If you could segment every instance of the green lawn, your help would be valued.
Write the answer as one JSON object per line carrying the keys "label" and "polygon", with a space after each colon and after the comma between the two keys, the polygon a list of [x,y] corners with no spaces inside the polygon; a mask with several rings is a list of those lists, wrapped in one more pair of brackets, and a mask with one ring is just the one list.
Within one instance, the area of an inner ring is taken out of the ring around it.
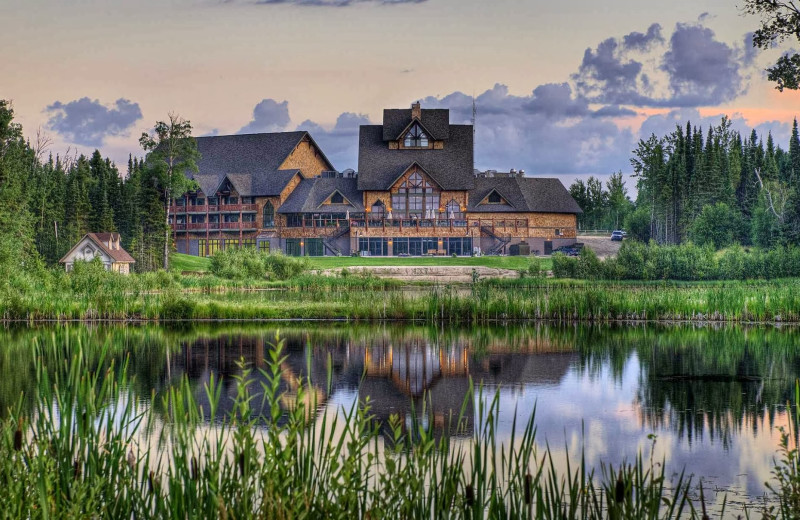
{"label": "green lawn", "polygon": [[176,270],[180,272],[185,271],[201,272],[208,271],[210,267],[210,258],[209,258],[177,253],[173,253],[170,257],[170,265],[171,269]]}
{"label": "green lawn", "polygon": [[[331,269],[360,266],[479,266],[508,269],[525,269],[532,263],[530,258],[521,256],[509,257],[490,256],[478,257],[378,257],[309,257],[307,258],[312,269]],[[180,271],[208,271],[210,264],[210,259],[175,253],[171,257],[171,264],[174,269]],[[539,259],[540,264],[543,269],[550,270],[552,266],[551,259]]]}

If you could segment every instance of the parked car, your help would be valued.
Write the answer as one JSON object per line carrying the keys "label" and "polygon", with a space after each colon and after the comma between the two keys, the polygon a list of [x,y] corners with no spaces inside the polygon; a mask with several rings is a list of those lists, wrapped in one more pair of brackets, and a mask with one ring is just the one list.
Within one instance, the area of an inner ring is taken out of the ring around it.
{"label": "parked car", "polygon": [[624,232],[620,230],[614,230],[616,231],[612,231],[611,238],[612,241],[622,241],[624,237]]}

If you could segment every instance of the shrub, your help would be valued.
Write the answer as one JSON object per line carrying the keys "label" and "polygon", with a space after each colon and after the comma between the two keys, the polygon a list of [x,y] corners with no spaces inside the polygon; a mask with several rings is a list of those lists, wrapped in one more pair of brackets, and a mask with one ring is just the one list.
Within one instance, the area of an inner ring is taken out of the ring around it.
{"label": "shrub", "polygon": [[239,249],[232,248],[216,252],[211,258],[210,271],[217,276],[228,279],[268,279],[283,280],[297,276],[307,269],[307,262],[303,259],[285,256],[279,253],[270,254],[249,248]]}
{"label": "shrub", "polygon": [[736,240],[747,235],[741,213],[724,203],[719,203],[712,205],[707,205],[703,207],[700,214],[693,222],[688,231],[690,239],[699,245],[710,245],[716,249],[720,249],[731,244]]}
{"label": "shrub", "polygon": [[563,253],[558,252],[552,255],[552,270],[555,278],[576,278],[577,275],[578,259],[564,255]]}
{"label": "shrub", "polygon": [[579,255],[576,268],[576,273],[579,278],[588,279],[598,279],[603,277],[603,266],[593,250],[584,247]]}
{"label": "shrub", "polygon": [[650,240],[650,225],[651,217],[649,208],[645,206],[641,206],[627,216],[624,221],[624,226],[627,231],[629,239],[630,237],[645,243]]}

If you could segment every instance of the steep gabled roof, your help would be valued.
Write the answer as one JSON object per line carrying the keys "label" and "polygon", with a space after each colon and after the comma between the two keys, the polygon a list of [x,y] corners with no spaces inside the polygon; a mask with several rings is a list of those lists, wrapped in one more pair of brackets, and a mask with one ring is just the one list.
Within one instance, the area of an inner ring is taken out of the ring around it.
{"label": "steep gabled roof", "polygon": [[[421,115],[420,122],[429,133],[430,137],[436,140],[446,140],[450,138],[449,109],[421,109]],[[382,137],[384,141],[390,141],[397,140],[404,130],[409,126],[412,121],[412,109],[385,109],[383,114]]]}
{"label": "steep gabled roof", "polygon": [[[277,196],[298,170],[279,170],[280,167],[301,141],[307,137],[319,151],[326,163],[330,163],[308,132],[303,131],[234,135],[202,137],[196,138],[198,150],[201,156],[197,163],[199,172],[189,175],[196,180],[206,195],[213,195],[228,173],[234,176],[229,179],[242,196]],[[251,177],[249,182],[245,177]]]}
{"label": "steep gabled roof", "polygon": [[383,139],[384,127],[377,125],[362,125],[360,129],[359,143],[358,182],[358,189],[364,191],[368,190],[381,191],[389,189],[392,183],[415,162],[421,167],[445,190],[470,190],[474,184],[473,161],[473,134],[471,125],[450,125],[449,138],[443,149],[390,149]]}
{"label": "steep gabled roof", "polygon": [[110,239],[119,240],[119,233],[87,233],[66,253],[59,262],[64,263],[67,259],[86,238],[93,243],[115,262],[122,263],[135,263],[135,260],[127,251],[120,247],[120,249],[110,249],[106,244]]}
{"label": "steep gabled roof", "polygon": [[[573,214],[582,213],[581,209],[560,181],[554,178],[516,177],[497,177],[493,178],[475,178],[475,186],[469,193],[469,201],[468,212],[531,212],[554,213],[568,213]],[[497,191],[510,205],[502,204],[479,204],[493,191]]]}
{"label": "steep gabled roof", "polygon": [[[355,178],[326,178],[317,177],[309,179],[303,179],[277,211],[280,213],[331,213],[360,212],[364,211],[361,194],[358,190]],[[331,195],[338,191],[352,204],[323,204]]]}

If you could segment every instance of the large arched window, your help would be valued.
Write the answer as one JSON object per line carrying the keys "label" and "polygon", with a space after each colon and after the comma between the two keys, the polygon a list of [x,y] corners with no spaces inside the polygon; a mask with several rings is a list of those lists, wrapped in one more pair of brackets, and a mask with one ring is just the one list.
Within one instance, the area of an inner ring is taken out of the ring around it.
{"label": "large arched window", "polygon": [[400,186],[397,192],[392,198],[392,210],[400,217],[436,218],[439,208],[439,192],[421,175],[419,171],[414,171]]}
{"label": "large arched window", "polygon": [[461,210],[460,205],[453,199],[448,203],[446,207],[446,215],[448,219],[456,219],[460,220],[464,218],[464,214]]}
{"label": "large arched window", "polygon": [[263,228],[274,228],[274,208],[271,202],[267,201],[263,208]]}
{"label": "large arched window", "polygon": [[428,147],[429,143],[429,139],[426,133],[424,132],[419,124],[414,124],[409,131],[405,134],[404,145],[406,148],[413,147]]}

